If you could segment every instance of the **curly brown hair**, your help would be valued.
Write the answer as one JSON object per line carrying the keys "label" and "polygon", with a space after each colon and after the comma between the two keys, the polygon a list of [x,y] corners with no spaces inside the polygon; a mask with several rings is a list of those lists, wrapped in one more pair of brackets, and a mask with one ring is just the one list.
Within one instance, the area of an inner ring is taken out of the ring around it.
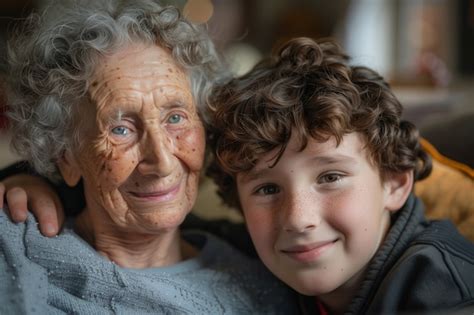
{"label": "curly brown hair", "polygon": [[418,131],[412,123],[401,120],[402,106],[382,77],[370,68],[349,65],[349,58],[334,41],[326,39],[317,41],[307,38],[295,38],[274,50],[270,57],[259,63],[251,72],[222,86],[216,91],[212,110],[212,123],[209,129],[209,144],[213,153],[208,172],[218,186],[218,192],[226,204],[240,209],[235,177],[237,173],[249,171],[255,166],[258,158],[276,148],[275,165],[285,150],[293,132],[301,142],[301,151],[305,148],[310,137],[323,142],[333,136],[339,144],[345,134],[356,132],[364,136],[369,159],[379,168],[382,179],[387,173],[414,170],[415,181],[426,177],[431,170],[431,159],[420,147]]}

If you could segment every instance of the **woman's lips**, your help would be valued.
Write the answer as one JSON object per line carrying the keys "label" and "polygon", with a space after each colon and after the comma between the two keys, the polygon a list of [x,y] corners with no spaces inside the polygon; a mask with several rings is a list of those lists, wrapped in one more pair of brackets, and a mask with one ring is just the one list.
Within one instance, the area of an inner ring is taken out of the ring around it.
{"label": "woman's lips", "polygon": [[303,263],[311,262],[319,258],[322,254],[333,246],[337,240],[331,240],[329,241],[318,242],[310,244],[294,246],[281,250],[281,252],[293,259],[299,262],[305,262]]}
{"label": "woman's lips", "polygon": [[180,183],[168,189],[155,191],[145,192],[139,192],[131,191],[130,194],[134,197],[141,200],[145,201],[162,202],[171,200],[175,198],[175,197],[178,193],[180,189],[181,184]]}

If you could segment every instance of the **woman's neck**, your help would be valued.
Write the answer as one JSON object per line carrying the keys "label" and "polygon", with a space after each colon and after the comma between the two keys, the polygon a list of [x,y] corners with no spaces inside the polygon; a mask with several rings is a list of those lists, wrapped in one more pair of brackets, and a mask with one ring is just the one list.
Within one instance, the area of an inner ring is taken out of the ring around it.
{"label": "woman's neck", "polygon": [[161,267],[173,265],[179,262],[193,257],[197,255],[198,251],[193,247],[182,239],[178,228],[171,230],[162,231],[154,234],[150,233],[137,233],[130,230],[121,229],[112,223],[106,223],[106,218],[93,218],[90,211],[85,210],[75,220],[74,230],[101,254],[121,267],[140,269],[155,267]]}

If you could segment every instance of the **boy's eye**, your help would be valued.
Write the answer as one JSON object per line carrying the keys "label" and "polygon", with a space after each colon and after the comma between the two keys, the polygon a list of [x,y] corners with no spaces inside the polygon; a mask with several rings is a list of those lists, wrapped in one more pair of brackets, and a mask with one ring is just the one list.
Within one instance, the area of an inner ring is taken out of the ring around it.
{"label": "boy's eye", "polygon": [[341,180],[342,176],[341,174],[331,173],[324,175],[317,181],[320,183],[331,183],[336,182],[340,180]]}
{"label": "boy's eye", "polygon": [[279,193],[280,191],[279,187],[275,185],[266,185],[264,186],[259,188],[256,192],[258,194],[267,195],[271,195]]}
{"label": "boy's eye", "polygon": [[167,122],[171,124],[178,124],[183,118],[183,116],[179,114],[174,114],[169,117]]}
{"label": "boy's eye", "polygon": [[129,128],[128,128],[124,126],[117,126],[119,127],[114,127],[111,131],[113,134],[118,135],[125,136],[123,135],[128,135],[130,131]]}

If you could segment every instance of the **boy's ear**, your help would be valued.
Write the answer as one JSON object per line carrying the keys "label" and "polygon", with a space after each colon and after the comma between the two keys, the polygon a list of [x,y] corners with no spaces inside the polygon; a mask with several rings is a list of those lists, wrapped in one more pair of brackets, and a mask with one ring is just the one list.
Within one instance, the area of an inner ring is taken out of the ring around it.
{"label": "boy's ear", "polygon": [[412,190],[414,177],[413,170],[396,173],[392,173],[388,174],[385,180],[384,184],[386,192],[385,208],[390,211],[396,211],[400,209],[404,204]]}
{"label": "boy's ear", "polygon": [[67,149],[57,164],[61,174],[64,180],[68,186],[73,187],[77,185],[81,178],[81,174],[79,166],[76,161],[71,151]]}

